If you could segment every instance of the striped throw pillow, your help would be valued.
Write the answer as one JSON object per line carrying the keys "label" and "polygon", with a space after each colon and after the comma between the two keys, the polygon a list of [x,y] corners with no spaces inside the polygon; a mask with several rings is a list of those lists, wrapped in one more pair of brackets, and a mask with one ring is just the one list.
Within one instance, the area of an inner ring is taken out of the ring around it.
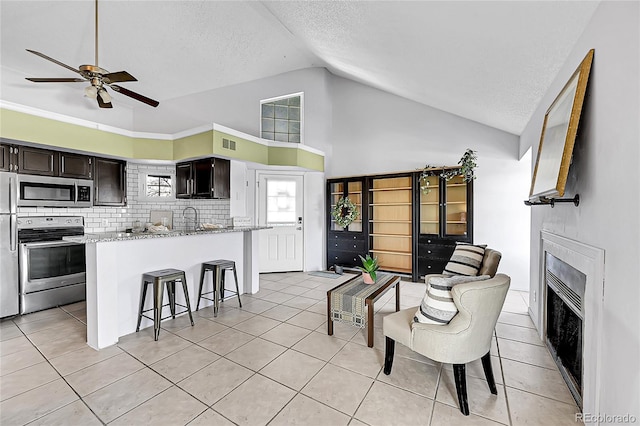
{"label": "striped throw pillow", "polygon": [[414,322],[438,325],[445,325],[449,323],[454,316],[459,312],[453,300],[451,290],[454,285],[468,282],[485,280],[491,278],[487,275],[473,277],[463,276],[441,277],[432,277],[428,280],[426,293],[414,317]]}
{"label": "striped throw pillow", "polygon": [[480,269],[484,255],[486,245],[476,245],[465,243],[457,243],[456,247],[449,261],[444,269],[443,274],[453,276],[453,275],[476,276]]}

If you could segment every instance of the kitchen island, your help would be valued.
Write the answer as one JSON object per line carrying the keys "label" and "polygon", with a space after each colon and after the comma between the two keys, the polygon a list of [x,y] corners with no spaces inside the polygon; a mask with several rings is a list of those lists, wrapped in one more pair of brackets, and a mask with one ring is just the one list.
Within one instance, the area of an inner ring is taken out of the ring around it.
{"label": "kitchen island", "polygon": [[[76,237],[64,237],[67,241],[85,243],[86,262],[87,342],[93,349],[101,349],[117,343],[120,337],[135,332],[141,293],[141,281],[143,273],[160,269],[173,268],[185,271],[191,307],[195,311],[202,262],[218,259],[235,260],[241,293],[256,293],[259,287],[258,248],[258,231],[267,227],[236,227],[204,231],[156,233],[110,233],[88,234]],[[212,279],[206,275],[205,292],[212,289]],[[184,304],[182,291],[176,291],[176,302]],[[152,326],[153,322],[144,317],[140,328]],[[146,297],[145,309],[152,308],[152,297]],[[211,301],[202,298],[200,307],[212,305]]]}

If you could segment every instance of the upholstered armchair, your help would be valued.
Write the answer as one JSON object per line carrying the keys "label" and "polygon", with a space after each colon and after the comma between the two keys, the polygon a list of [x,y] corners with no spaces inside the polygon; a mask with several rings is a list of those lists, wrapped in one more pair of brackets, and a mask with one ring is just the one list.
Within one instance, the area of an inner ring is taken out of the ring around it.
{"label": "upholstered armchair", "polygon": [[386,347],[384,369],[386,375],[391,374],[396,341],[437,362],[453,364],[457,394],[461,412],[465,415],[469,414],[467,397],[465,365],[480,358],[482,363],[491,394],[497,394],[490,358],[490,349],[493,332],[510,284],[510,278],[503,274],[496,274],[494,269],[495,276],[487,280],[456,284],[451,291],[453,300],[459,311],[446,326],[413,322],[418,306],[387,315],[383,319],[383,331],[386,338]]}

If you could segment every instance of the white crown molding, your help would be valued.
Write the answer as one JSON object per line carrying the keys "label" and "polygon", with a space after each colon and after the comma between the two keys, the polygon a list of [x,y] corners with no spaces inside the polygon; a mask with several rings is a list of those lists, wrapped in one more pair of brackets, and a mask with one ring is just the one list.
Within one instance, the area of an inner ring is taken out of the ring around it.
{"label": "white crown molding", "polygon": [[174,140],[194,135],[202,133],[213,130],[214,126],[212,124],[208,124],[206,125],[200,126],[190,129],[178,132],[171,135],[172,139]]}
{"label": "white crown molding", "polygon": [[283,142],[273,141],[256,137],[227,127],[216,123],[213,123],[213,130],[222,132],[260,144],[268,147],[272,147],[295,148],[323,156],[325,155],[323,151],[298,143]]}
{"label": "white crown molding", "polygon": [[167,134],[144,132],[137,132],[98,123],[32,107],[2,100],[0,100],[0,109],[5,109],[54,120],[61,122],[84,127],[133,138],[143,139],[174,140],[214,130],[222,132],[260,144],[269,147],[283,147],[290,148],[294,147],[312,153],[324,156],[324,152],[320,150],[301,144],[295,144],[284,142],[271,141],[260,138],[214,123],[193,128],[173,134]]}
{"label": "white crown molding", "polygon": [[36,116],[61,122],[98,130],[133,138],[148,139],[173,140],[171,135],[156,133],[140,132],[136,132],[112,126],[102,124],[57,113],[36,108],[11,102],[0,100],[0,108],[14,111]]}

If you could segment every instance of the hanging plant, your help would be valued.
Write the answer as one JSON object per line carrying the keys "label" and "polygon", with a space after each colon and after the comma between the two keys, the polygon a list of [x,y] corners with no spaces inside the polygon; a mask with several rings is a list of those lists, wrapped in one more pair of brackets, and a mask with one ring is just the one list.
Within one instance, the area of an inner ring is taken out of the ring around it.
{"label": "hanging plant", "polygon": [[331,215],[334,220],[336,224],[344,228],[348,227],[351,223],[357,219],[359,215],[359,212],[356,205],[347,197],[343,198],[340,198],[336,204],[331,211]]}
{"label": "hanging plant", "polygon": [[445,166],[437,167],[426,164],[420,176],[420,185],[422,193],[426,195],[431,191],[430,185],[428,179],[429,176],[434,176],[438,175],[447,181],[451,180],[453,177],[462,175],[464,182],[469,182],[474,179],[475,179],[474,170],[477,166],[477,156],[475,150],[467,149],[461,158],[458,163],[459,167],[448,168]]}

